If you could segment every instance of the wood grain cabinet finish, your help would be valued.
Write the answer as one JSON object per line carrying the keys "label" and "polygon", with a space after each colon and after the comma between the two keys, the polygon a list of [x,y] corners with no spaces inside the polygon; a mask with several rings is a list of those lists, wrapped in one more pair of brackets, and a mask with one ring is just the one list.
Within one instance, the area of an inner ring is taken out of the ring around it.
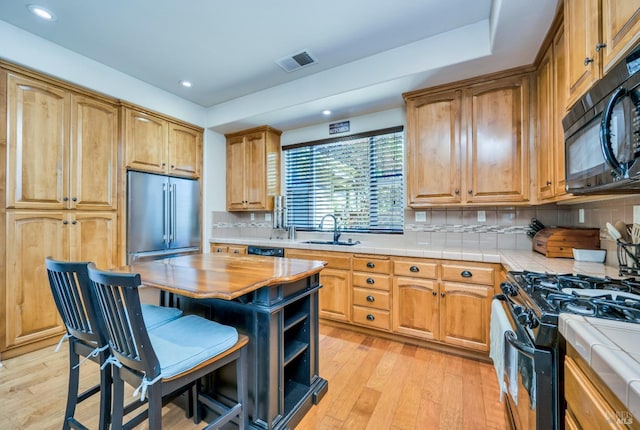
{"label": "wood grain cabinet finish", "polygon": [[202,156],[202,129],[193,128],[174,123],[162,117],[128,107],[124,111],[125,161],[126,167],[135,170],[191,178],[199,178],[201,174]]}
{"label": "wood grain cabinet finish", "polygon": [[529,78],[527,73],[485,80],[442,91],[427,90],[404,94],[407,105],[407,200],[410,207],[417,208],[442,204],[502,204],[527,202],[529,198]]}
{"label": "wood grain cabinet finish", "polygon": [[247,254],[247,246],[241,245],[233,245],[223,244],[211,243],[210,246],[210,251],[213,253],[220,253],[238,255],[243,255]]}
{"label": "wood grain cabinet finish", "polygon": [[7,113],[8,135],[7,170],[7,208],[108,210],[117,209],[117,158],[118,110],[114,104],[73,93],[49,83],[9,72],[5,76],[7,80]]}
{"label": "wood grain cabinet finish", "polygon": [[373,256],[357,255],[353,257],[352,275],[353,291],[353,308],[352,323],[383,330],[390,331],[392,318],[391,313],[392,296],[391,291],[391,259],[387,256]]}
{"label": "wood grain cabinet finish", "polygon": [[7,253],[6,277],[6,285],[11,287],[4,290],[6,307],[3,324],[6,328],[0,350],[8,351],[5,357],[11,356],[11,349],[32,345],[34,349],[40,346],[39,342],[63,335],[64,329],[52,298],[44,264],[45,257],[50,256],[57,259],[79,261],[91,261],[97,263],[98,267],[113,268],[117,266],[117,248],[116,213],[112,211],[97,212],[15,210],[6,212],[6,247],[12,251]]}
{"label": "wood grain cabinet finish", "polygon": [[226,135],[227,141],[227,211],[273,210],[273,196],[280,193],[280,131],[267,126],[256,128]]}
{"label": "wood grain cabinet finish", "polygon": [[319,291],[319,316],[324,319],[345,322],[350,322],[351,318],[351,292],[352,288],[351,279],[351,264],[352,256],[348,253],[316,251],[311,250],[291,249],[286,249],[285,254],[287,258],[297,258],[301,259],[323,261],[327,263],[325,267],[320,273],[320,282],[322,287]]}
{"label": "wood grain cabinet finish", "polygon": [[640,39],[640,0],[564,0],[564,25],[565,29],[569,91],[568,108],[572,105],[590,89],[592,85],[631,49]]}

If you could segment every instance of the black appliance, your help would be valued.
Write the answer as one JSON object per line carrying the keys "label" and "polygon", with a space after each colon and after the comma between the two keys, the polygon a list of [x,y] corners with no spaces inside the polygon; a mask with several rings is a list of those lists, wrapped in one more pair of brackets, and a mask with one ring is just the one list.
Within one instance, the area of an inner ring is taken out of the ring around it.
{"label": "black appliance", "polygon": [[566,186],[567,191],[574,194],[584,194],[636,192],[640,187],[640,107],[640,45],[619,62],[573,106],[563,120],[565,143],[565,160]]}
{"label": "black appliance", "polygon": [[247,250],[247,254],[274,257],[284,257],[284,248],[272,247],[248,246]]}
{"label": "black appliance", "polygon": [[508,272],[506,281],[501,284],[502,294],[496,296],[502,303],[513,330],[505,331],[505,360],[512,352],[516,358],[511,363],[515,370],[518,397],[517,402],[507,389],[507,401],[517,429],[543,430],[564,428],[564,393],[562,384],[564,344],[558,332],[558,315],[563,312],[593,317],[640,323],[640,282],[636,281],[568,274],[525,272]]}

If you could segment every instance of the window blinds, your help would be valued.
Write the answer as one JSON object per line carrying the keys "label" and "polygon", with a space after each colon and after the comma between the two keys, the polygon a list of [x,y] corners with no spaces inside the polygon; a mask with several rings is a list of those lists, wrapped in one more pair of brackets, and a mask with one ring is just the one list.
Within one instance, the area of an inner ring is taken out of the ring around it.
{"label": "window blinds", "polygon": [[[340,230],[350,232],[402,232],[404,221],[404,182],[403,178],[404,150],[403,126],[338,138],[298,144],[285,147],[285,174],[288,217],[289,223],[302,230],[319,230],[319,224],[324,215],[333,214],[337,217]],[[327,229],[333,229],[333,220],[328,218],[323,227]]]}

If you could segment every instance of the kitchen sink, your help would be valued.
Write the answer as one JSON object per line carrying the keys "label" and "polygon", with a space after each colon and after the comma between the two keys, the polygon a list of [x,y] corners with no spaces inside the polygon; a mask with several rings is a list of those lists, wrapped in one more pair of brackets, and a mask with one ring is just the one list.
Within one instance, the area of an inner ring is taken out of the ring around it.
{"label": "kitchen sink", "polygon": [[301,243],[309,244],[313,244],[332,245],[351,246],[356,245],[360,243],[359,241],[332,241],[312,240],[308,240]]}

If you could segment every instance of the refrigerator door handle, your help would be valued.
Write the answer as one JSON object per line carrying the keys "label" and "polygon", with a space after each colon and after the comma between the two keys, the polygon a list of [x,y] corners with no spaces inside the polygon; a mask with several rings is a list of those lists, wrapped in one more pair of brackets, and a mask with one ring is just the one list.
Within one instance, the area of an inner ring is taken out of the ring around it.
{"label": "refrigerator door handle", "polygon": [[167,187],[168,183],[163,183],[163,206],[164,210],[163,217],[163,241],[167,247],[169,242],[168,221],[168,209],[169,199]]}
{"label": "refrigerator door handle", "polygon": [[177,185],[172,183],[171,188],[171,205],[170,203],[171,212],[170,241],[173,242],[177,241],[176,234],[176,228],[177,194]]}

